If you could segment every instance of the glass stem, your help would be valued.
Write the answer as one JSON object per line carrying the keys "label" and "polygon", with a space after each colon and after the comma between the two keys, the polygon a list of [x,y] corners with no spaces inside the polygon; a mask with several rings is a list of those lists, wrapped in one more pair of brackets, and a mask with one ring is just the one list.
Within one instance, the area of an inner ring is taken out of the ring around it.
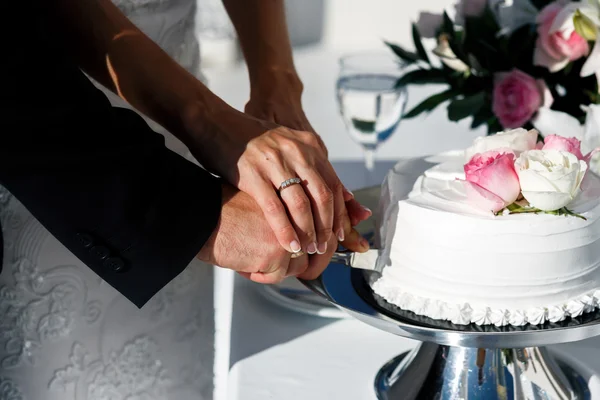
{"label": "glass stem", "polygon": [[368,171],[372,171],[374,170],[375,162],[375,151],[376,150],[367,148],[364,150],[364,154],[365,166]]}

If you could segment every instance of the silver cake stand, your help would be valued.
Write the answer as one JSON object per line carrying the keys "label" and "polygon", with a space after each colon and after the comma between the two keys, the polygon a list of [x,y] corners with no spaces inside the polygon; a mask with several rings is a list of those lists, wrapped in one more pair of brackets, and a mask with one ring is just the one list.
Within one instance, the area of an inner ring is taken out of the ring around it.
{"label": "silver cake stand", "polygon": [[[590,400],[591,396],[585,379],[573,368],[566,363],[553,357],[545,347],[554,344],[577,341],[600,335],[600,311],[554,324],[547,323],[539,326],[509,327],[480,326],[474,325],[462,326],[418,316],[391,305],[373,293],[369,284],[378,277],[376,272],[368,272],[354,269],[339,263],[331,263],[321,276],[315,280],[301,282],[308,288],[323,299],[360,321],[393,334],[420,341],[420,345],[412,352],[399,355],[391,360],[378,371],[375,381],[375,389],[379,400],[492,400],[535,399],[554,400],[565,399]],[[411,169],[411,175],[418,175],[423,167]],[[370,199],[378,198],[370,188]],[[365,203],[375,209],[377,204]]]}
{"label": "silver cake stand", "polygon": [[569,399],[592,399],[585,379],[567,364],[553,358],[544,346],[560,343],[577,341],[600,335],[600,311],[555,324],[522,327],[462,326],[418,316],[389,305],[372,292],[369,285],[370,273],[352,269],[344,265],[332,263],[317,280],[303,282],[307,287],[356,319],[387,332],[423,342],[414,351],[395,357],[380,369],[375,380],[375,389],[379,400],[463,400],[540,399],[548,400]]}

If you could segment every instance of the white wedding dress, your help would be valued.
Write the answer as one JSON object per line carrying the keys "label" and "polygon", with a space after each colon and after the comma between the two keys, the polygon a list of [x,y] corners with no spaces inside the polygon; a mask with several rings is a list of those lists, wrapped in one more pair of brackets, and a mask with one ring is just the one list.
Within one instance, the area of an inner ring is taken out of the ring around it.
{"label": "white wedding dress", "polygon": [[[104,282],[65,248],[6,190],[0,187],[0,216],[4,237],[4,262],[0,280],[0,400],[186,400],[213,399],[214,329],[213,274],[212,266],[195,261],[177,278],[164,288],[141,310]],[[199,49],[194,27],[196,0],[114,0],[127,16],[183,66],[199,77]],[[157,125],[152,123],[153,128],[166,135],[168,146],[177,151],[185,151],[181,145]],[[110,95],[111,101],[123,105],[116,96]]]}

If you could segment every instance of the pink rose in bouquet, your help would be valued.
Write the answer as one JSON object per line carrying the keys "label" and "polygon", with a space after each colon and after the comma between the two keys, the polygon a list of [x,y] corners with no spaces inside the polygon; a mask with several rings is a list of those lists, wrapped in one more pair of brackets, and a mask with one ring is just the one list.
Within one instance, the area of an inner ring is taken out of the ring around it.
{"label": "pink rose in bouquet", "polygon": [[544,140],[544,145],[542,150],[554,150],[565,151],[575,155],[579,160],[583,160],[584,157],[581,151],[581,141],[575,138],[567,138],[562,136],[556,135],[548,135]]}
{"label": "pink rose in bouquet", "polygon": [[535,113],[544,104],[544,99],[545,85],[522,71],[515,69],[510,72],[497,74],[493,92],[493,101],[492,108],[500,123],[503,127],[508,129],[519,128],[529,121]]}
{"label": "pink rose in bouquet", "polygon": [[515,156],[509,149],[505,150],[501,149],[497,151],[489,151],[475,155],[464,167],[466,178],[465,184],[469,201],[476,207],[485,211],[489,211],[496,213],[516,201],[521,193],[521,189],[518,176],[514,166]]}
{"label": "pink rose in bouquet", "polygon": [[570,62],[588,55],[590,50],[587,40],[580,36],[572,27],[559,30],[554,32],[552,28],[557,17],[565,7],[561,1],[555,1],[542,9],[537,18],[538,28],[537,27],[538,35],[534,55],[534,64],[548,68],[552,73],[561,70]]}

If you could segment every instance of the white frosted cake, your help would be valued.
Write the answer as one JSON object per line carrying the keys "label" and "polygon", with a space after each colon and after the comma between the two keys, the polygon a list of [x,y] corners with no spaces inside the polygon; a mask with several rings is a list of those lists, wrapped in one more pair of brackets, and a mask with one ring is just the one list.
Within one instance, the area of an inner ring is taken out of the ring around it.
{"label": "white frosted cake", "polygon": [[[402,161],[388,175],[382,188],[380,240],[386,262],[381,278],[373,284],[374,292],[393,305],[426,317],[450,321],[455,324],[508,325],[542,324],[548,321],[557,322],[595,310],[600,301],[600,178],[586,171],[584,155],[580,157],[565,151],[566,143],[547,140],[545,150],[535,150],[536,140],[522,148],[524,135],[533,133],[520,130],[504,134],[510,141],[498,144],[502,136],[492,139],[480,139],[470,150],[451,153],[433,160],[438,162],[417,179],[407,196],[407,183],[415,181],[410,172],[415,161]],[[513,176],[491,176],[489,170],[478,178],[473,176],[490,166],[494,169],[503,155],[485,153],[489,149],[503,148],[500,152],[511,153],[506,165],[513,165],[519,194],[505,194],[514,190],[507,182]],[[488,202],[473,201],[473,186]],[[490,205],[503,196],[505,203],[490,210]],[[465,168],[466,159],[476,164],[474,169]],[[483,162],[477,161],[476,153],[484,153]],[[508,185],[509,189],[494,189],[494,185]]]}

